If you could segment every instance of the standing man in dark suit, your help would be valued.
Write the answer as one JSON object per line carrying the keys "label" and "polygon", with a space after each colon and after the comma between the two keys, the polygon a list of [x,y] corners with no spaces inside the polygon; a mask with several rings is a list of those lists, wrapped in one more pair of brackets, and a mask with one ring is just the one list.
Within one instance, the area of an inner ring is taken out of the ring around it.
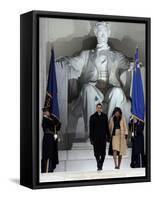
{"label": "standing man in dark suit", "polygon": [[90,129],[90,139],[92,146],[93,144],[94,151],[94,155],[96,159],[97,163],[97,170],[102,170],[103,165],[106,153],[106,142],[109,141],[110,136],[109,131],[108,123],[108,119],[106,114],[102,112],[102,104],[100,103],[99,102],[96,106],[96,112],[90,116],[89,131]]}

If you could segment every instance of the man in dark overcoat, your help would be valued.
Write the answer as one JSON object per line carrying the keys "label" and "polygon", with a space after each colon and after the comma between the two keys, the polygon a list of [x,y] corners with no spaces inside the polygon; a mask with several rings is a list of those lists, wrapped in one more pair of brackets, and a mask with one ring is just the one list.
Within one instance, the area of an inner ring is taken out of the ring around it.
{"label": "man in dark overcoat", "polygon": [[109,141],[110,137],[108,123],[108,119],[106,114],[102,112],[102,104],[100,103],[99,102],[96,106],[96,112],[90,116],[89,128],[90,132],[90,139],[91,143],[93,146],[94,151],[94,155],[96,159],[97,163],[97,170],[102,170],[103,165],[106,153],[106,142]]}

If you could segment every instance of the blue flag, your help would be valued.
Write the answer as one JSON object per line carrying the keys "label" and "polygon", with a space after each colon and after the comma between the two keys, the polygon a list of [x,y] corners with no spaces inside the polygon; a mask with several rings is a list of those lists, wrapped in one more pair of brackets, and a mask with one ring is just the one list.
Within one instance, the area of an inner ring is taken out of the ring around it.
{"label": "blue flag", "polygon": [[133,72],[133,76],[132,91],[132,101],[131,112],[133,116],[142,121],[144,121],[144,113],[145,109],[144,104],[144,98],[143,87],[141,74],[140,70],[139,59],[139,55],[138,48],[136,48],[135,61],[136,61],[135,64],[135,68]]}
{"label": "blue flag", "polygon": [[51,54],[51,58],[50,62],[48,78],[47,89],[45,104],[44,108],[48,108],[49,112],[50,112],[52,116],[53,114],[59,121],[59,108],[58,104],[57,89],[57,81],[56,76],[55,63],[54,50],[52,47]]}

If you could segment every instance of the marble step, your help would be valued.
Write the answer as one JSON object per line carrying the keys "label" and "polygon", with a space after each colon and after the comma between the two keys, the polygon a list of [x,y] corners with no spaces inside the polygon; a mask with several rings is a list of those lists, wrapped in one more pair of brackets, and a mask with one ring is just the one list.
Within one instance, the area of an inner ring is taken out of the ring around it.
{"label": "marble step", "polygon": [[[72,150],[93,150],[93,144],[92,146],[89,140],[86,142],[77,142],[73,143],[71,151]],[[107,141],[106,146],[108,148],[109,148],[109,144]]]}
{"label": "marble step", "polygon": [[77,142],[73,143],[72,148],[72,150],[78,150],[76,149],[85,150],[92,150],[93,148],[93,147],[90,142],[91,141],[86,141],[88,142]]}
{"label": "marble step", "polygon": [[[94,155],[93,149],[83,149],[85,150],[79,149],[73,149],[71,150],[62,150],[61,152],[61,149],[58,153],[60,162],[61,161],[70,160],[82,160],[86,159],[87,160],[95,160]],[[127,158],[131,156],[131,148],[128,148],[127,150],[127,154],[123,156],[123,158]],[[106,158],[111,159],[112,159],[112,156],[109,156],[108,153],[108,147],[106,150]]]}
{"label": "marble step", "polygon": [[[60,161],[55,170],[55,172],[70,171],[96,171],[97,166],[96,165],[96,160],[94,159],[83,159],[81,160],[66,160]],[[111,159],[105,158],[103,169],[106,170],[113,170],[114,168],[114,163],[113,158]],[[121,169],[129,168],[130,166],[130,158],[123,158],[122,161],[121,165]]]}

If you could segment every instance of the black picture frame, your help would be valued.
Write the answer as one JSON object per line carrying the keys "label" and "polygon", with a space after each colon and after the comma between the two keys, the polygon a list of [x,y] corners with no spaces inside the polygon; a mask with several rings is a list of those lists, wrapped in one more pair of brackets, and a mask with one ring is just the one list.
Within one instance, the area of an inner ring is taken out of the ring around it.
{"label": "black picture frame", "polygon": [[[126,183],[149,182],[151,179],[151,145],[150,126],[151,118],[150,120],[151,98],[150,96],[151,92],[151,85],[150,76],[151,72],[150,67],[150,54],[151,48],[150,29],[151,19],[142,17],[115,16],[107,15],[90,14],[76,13],[54,12],[46,11],[32,11],[20,15],[20,21],[20,184],[27,187],[35,189],[44,188],[70,187],[75,186],[99,185],[110,184]],[[121,22],[144,23],[146,28],[146,45],[146,75],[146,148],[147,156],[146,177],[119,178],[106,179],[92,180],[85,180],[71,181],[57,182],[39,183],[39,133],[39,108],[38,110],[39,102],[39,35],[39,17],[55,18],[78,19],[91,20]]]}

